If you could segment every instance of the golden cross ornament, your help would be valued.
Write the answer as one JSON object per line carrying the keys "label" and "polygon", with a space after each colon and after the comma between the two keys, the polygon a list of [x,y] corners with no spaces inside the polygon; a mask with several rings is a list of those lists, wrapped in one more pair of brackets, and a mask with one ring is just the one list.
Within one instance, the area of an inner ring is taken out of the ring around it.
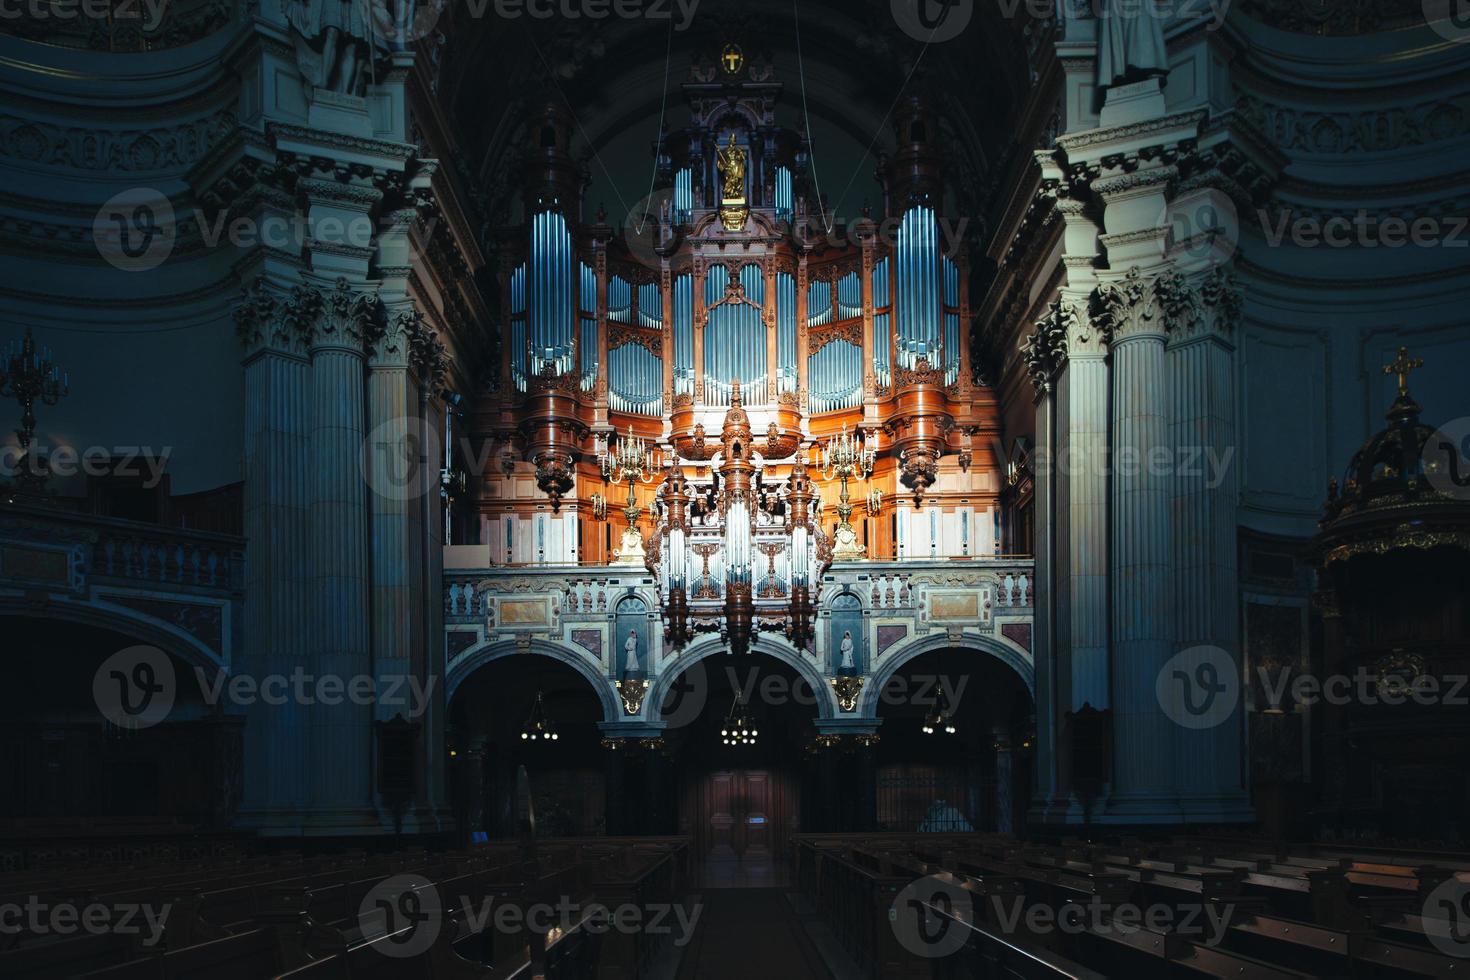
{"label": "golden cross ornament", "polygon": [[1399,395],[1405,397],[1408,393],[1408,381],[1410,373],[1414,370],[1423,366],[1424,362],[1422,358],[1409,358],[1407,348],[1401,345],[1397,351],[1397,358],[1391,363],[1382,368],[1384,375],[1396,374],[1398,379]]}
{"label": "golden cross ornament", "polygon": [[743,64],[743,54],[739,46],[734,44],[727,44],[722,52],[721,59],[723,67],[727,73],[732,74],[739,72]]}

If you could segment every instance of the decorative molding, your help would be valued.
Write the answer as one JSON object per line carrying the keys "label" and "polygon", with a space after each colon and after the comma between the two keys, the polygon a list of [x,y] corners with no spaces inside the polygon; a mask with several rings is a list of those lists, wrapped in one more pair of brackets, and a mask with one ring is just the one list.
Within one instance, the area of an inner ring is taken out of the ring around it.
{"label": "decorative molding", "polygon": [[1470,93],[1460,93],[1450,97],[1428,100],[1411,105],[1344,112],[1321,112],[1269,103],[1257,95],[1243,93],[1235,103],[1239,113],[1265,135],[1271,144],[1281,150],[1334,155],[1380,152],[1453,140],[1470,133]]}
{"label": "decorative molding", "polygon": [[170,126],[116,130],[67,126],[10,115],[0,116],[0,156],[44,166],[89,171],[125,172],[135,174],[170,172],[191,167],[217,145],[231,138],[239,124],[234,109],[220,109],[200,118]]}
{"label": "decorative molding", "polygon": [[858,347],[862,347],[863,337],[863,326],[861,321],[853,321],[841,326],[829,328],[811,328],[808,333],[807,354],[811,357],[828,344],[835,341],[843,341]]}
{"label": "decorative molding", "polygon": [[660,331],[635,328],[608,322],[608,348],[609,352],[630,344],[636,345],[644,348],[657,359],[663,359],[662,336]]}

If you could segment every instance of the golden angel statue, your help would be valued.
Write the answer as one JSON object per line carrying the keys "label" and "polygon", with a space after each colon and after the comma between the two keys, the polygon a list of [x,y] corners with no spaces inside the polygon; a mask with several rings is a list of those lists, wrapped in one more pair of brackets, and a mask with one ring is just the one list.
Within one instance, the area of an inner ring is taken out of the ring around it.
{"label": "golden angel statue", "polygon": [[745,184],[746,162],[745,151],[737,145],[735,133],[731,131],[727,145],[719,150],[717,156],[717,165],[721,178],[722,192],[722,203],[743,203],[745,198]]}

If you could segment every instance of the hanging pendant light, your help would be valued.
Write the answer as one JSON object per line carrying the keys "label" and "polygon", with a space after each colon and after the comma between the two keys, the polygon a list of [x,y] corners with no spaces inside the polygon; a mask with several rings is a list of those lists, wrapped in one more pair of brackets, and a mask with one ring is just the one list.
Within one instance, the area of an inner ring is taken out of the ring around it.
{"label": "hanging pendant light", "polygon": [[722,744],[729,746],[740,745],[753,745],[758,737],[758,731],[755,720],[748,714],[740,692],[736,691],[729,712],[722,723],[721,732]]}
{"label": "hanging pendant light", "polygon": [[549,721],[545,712],[542,694],[538,691],[533,707],[521,731],[521,739],[527,741],[554,741],[558,739],[559,735]]}
{"label": "hanging pendant light", "polygon": [[934,709],[924,716],[921,729],[924,734],[935,734],[939,732],[952,735],[957,732],[951,712],[941,692],[936,702]]}

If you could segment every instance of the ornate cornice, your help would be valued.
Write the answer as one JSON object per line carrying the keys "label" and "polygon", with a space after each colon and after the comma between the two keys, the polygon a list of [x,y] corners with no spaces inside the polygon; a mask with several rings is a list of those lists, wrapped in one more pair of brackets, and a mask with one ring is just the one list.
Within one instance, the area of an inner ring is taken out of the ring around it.
{"label": "ornate cornice", "polygon": [[1158,133],[1163,133],[1196,125],[1208,115],[1204,109],[1198,109],[1121,126],[1090,130],[1073,135],[1062,136],[1057,139],[1057,145],[1070,156],[1075,156],[1081,151],[1115,142],[1132,141]]}

